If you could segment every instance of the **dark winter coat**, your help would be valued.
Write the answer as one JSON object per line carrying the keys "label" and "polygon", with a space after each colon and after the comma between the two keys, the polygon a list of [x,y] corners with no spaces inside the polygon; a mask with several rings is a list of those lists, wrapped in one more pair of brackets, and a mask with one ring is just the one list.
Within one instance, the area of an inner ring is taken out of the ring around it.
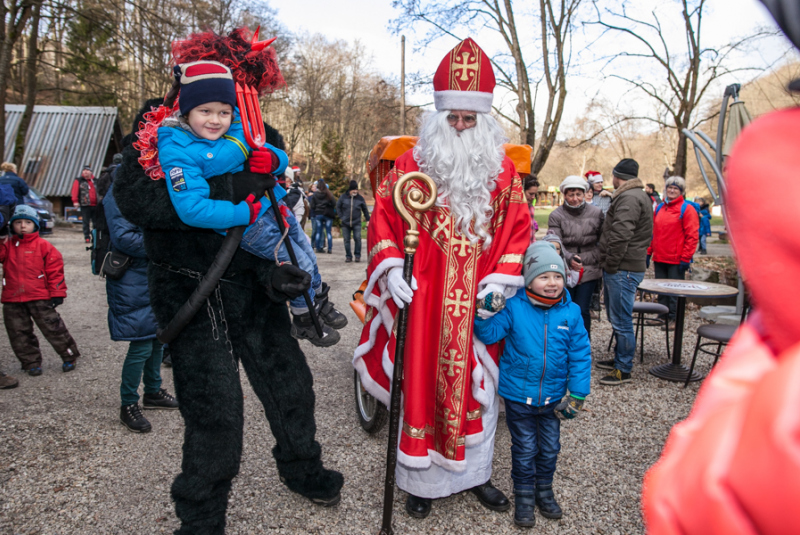
{"label": "dark winter coat", "polygon": [[613,274],[620,270],[636,272],[644,272],[646,268],[646,252],[652,238],[653,230],[653,210],[650,198],[643,190],[643,184],[639,178],[625,181],[613,194],[611,205],[606,215],[599,244],[601,266],[608,274]]}
{"label": "dark winter coat", "polygon": [[361,223],[361,215],[363,214],[366,221],[369,222],[370,215],[364,198],[359,193],[352,197],[349,192],[345,192],[339,199],[336,205],[336,211],[343,225],[351,227],[360,227]]}
{"label": "dark winter coat", "polygon": [[9,238],[0,244],[0,261],[3,265],[3,285],[1,302],[6,303],[16,303],[50,299],[54,297],[66,297],[67,289],[65,281],[63,256],[49,241],[40,238],[38,231],[20,236],[12,233]]}
{"label": "dark winter coat", "polygon": [[310,203],[311,210],[314,216],[323,216],[331,218],[335,218],[335,202],[332,196],[329,198],[327,192],[317,191],[311,196]]}
{"label": "dark winter coat", "polygon": [[0,177],[0,185],[6,184],[12,187],[17,201],[16,204],[19,205],[24,204],[24,196],[28,194],[29,190],[29,187],[25,181],[13,172],[7,171],[4,175]]}
{"label": "dark winter coat", "polygon": [[575,254],[581,258],[584,268],[584,273],[581,281],[586,282],[601,278],[600,255],[598,245],[602,230],[604,219],[603,210],[589,203],[577,208],[571,207],[565,203],[550,214],[548,221],[548,232],[556,235],[561,239],[564,249],[565,258],[569,264]]}
{"label": "dark winter coat", "polygon": [[108,317],[108,325],[112,340],[121,341],[134,341],[154,339],[156,337],[157,323],[150,305],[147,276],[147,256],[145,250],[142,230],[125,219],[120,212],[113,194],[113,186],[107,192],[102,202],[104,208],[112,249],[130,257],[132,262],[120,280],[106,279],[107,302],[109,306]]}
{"label": "dark winter coat", "polygon": [[699,236],[707,236],[711,235],[711,216],[707,207],[705,207],[700,210],[700,217]]}

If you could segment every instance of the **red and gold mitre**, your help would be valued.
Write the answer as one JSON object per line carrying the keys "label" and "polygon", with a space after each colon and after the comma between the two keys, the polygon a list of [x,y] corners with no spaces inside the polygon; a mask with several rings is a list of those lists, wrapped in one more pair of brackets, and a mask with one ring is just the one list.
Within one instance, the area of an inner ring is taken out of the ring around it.
{"label": "red and gold mitre", "polygon": [[433,79],[434,93],[434,102],[436,110],[461,110],[487,113],[491,111],[494,88],[496,84],[494,73],[489,58],[473,39],[467,38],[450,51],[440,64]]}

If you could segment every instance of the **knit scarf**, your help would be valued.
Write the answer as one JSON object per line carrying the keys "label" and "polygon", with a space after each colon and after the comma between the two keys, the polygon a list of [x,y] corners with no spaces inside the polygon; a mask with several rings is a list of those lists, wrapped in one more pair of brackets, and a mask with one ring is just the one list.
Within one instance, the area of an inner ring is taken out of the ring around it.
{"label": "knit scarf", "polygon": [[526,293],[529,298],[534,301],[541,306],[548,307],[548,308],[556,304],[562,300],[564,293],[564,289],[557,297],[553,298],[549,298],[535,293],[530,289],[526,288]]}

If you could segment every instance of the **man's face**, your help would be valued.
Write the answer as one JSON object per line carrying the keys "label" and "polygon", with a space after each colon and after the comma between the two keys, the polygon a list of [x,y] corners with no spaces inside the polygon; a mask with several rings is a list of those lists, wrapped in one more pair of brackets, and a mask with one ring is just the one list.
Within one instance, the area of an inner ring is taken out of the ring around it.
{"label": "man's face", "polygon": [[624,181],[616,176],[613,176],[612,182],[615,189],[618,189],[620,186]]}
{"label": "man's face", "polygon": [[650,195],[651,193],[652,195],[654,190],[651,187],[647,186],[645,188],[645,192]]}
{"label": "man's face", "polygon": [[92,175],[90,171],[88,169],[84,169],[82,172],[82,176],[86,179],[90,179]]}
{"label": "man's face", "polygon": [[525,196],[528,203],[532,203],[536,197],[538,193],[538,186],[533,186],[525,190]]}
{"label": "man's face", "polygon": [[454,128],[459,133],[467,129],[472,128],[477,124],[477,113],[473,111],[457,110],[451,110],[447,116],[447,120],[450,126]]}

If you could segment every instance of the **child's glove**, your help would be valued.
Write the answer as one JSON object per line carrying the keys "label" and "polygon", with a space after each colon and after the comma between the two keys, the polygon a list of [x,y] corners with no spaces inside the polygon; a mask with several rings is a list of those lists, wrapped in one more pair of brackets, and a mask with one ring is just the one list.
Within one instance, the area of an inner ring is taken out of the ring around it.
{"label": "child's glove", "polygon": [[283,293],[291,299],[301,296],[303,292],[309,289],[311,284],[311,276],[303,270],[291,264],[284,264],[277,267],[272,276],[271,284],[279,292]]}
{"label": "child's glove", "polygon": [[253,224],[256,220],[261,209],[261,202],[256,200],[254,195],[250,194],[244,201],[247,205],[250,211],[250,217],[249,224]]}
{"label": "child's glove", "polygon": [[262,146],[261,148],[254,150],[249,159],[250,170],[255,173],[262,174],[271,174],[274,169],[274,162],[272,152]]}
{"label": "child's glove", "polygon": [[65,298],[61,297],[55,297],[50,299],[50,303],[51,307],[55,309],[59,305],[63,304]]}
{"label": "child's glove", "polygon": [[571,395],[562,400],[555,408],[555,410],[559,417],[566,419],[573,419],[581,410],[585,400],[574,397]]}

